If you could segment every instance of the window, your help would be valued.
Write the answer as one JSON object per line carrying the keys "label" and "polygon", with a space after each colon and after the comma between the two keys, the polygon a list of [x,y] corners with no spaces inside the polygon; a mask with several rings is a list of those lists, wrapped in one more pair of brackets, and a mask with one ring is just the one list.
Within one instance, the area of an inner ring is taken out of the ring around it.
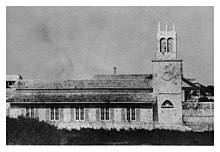
{"label": "window", "polygon": [[53,107],[49,110],[51,110],[51,120],[59,120],[59,109],[57,107]]}
{"label": "window", "polygon": [[166,39],[165,38],[161,38],[160,41],[160,52],[167,52],[166,49],[167,51],[166,47],[167,43],[166,45]]}
{"label": "window", "polygon": [[132,120],[135,120],[135,108],[130,109],[132,110],[132,114],[131,112],[132,116],[132,118],[131,116]]}
{"label": "window", "polygon": [[85,113],[84,108],[80,107],[82,108],[76,108],[76,120],[84,120],[85,118]]}
{"label": "window", "polygon": [[34,107],[26,107],[26,117],[30,118],[34,118]]}
{"label": "window", "polygon": [[101,108],[101,120],[109,120],[109,111],[110,113],[109,109],[110,108]]}
{"label": "window", "polygon": [[174,108],[173,104],[168,100],[166,100],[166,102],[165,100],[161,106],[161,108]]}
{"label": "window", "polygon": [[127,121],[135,121],[136,119],[135,108],[127,108]]}
{"label": "window", "polygon": [[168,47],[167,45],[167,52],[172,52],[173,50],[173,39],[172,38],[168,38],[167,43]]}

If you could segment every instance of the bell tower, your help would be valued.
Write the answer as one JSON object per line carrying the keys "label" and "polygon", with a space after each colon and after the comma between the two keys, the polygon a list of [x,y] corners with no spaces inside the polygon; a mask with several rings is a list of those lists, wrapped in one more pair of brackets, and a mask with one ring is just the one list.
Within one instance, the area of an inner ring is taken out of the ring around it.
{"label": "bell tower", "polygon": [[164,31],[161,31],[160,26],[160,22],[158,22],[157,40],[157,44],[155,60],[152,61],[153,67],[153,92],[156,96],[157,100],[157,105],[155,109],[157,110],[157,115],[155,120],[159,126],[173,126],[182,124],[182,60],[177,60],[177,34],[176,34],[174,22],[171,30],[168,29],[168,24],[166,20],[166,27]]}
{"label": "bell tower", "polygon": [[165,31],[161,31],[160,26],[160,22],[158,22],[157,40],[157,44],[156,59],[159,60],[173,60],[177,59],[177,55],[176,40],[177,35],[176,34],[174,22],[173,23],[172,31],[168,29],[168,24],[166,20],[166,27]]}

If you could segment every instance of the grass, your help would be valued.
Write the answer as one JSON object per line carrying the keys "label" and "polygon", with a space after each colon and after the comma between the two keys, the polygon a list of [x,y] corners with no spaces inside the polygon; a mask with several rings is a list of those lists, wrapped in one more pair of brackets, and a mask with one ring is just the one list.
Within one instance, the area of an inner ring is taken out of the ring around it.
{"label": "grass", "polygon": [[21,117],[16,119],[7,117],[6,120],[6,144],[9,145],[214,145],[214,131],[200,132],[194,132],[190,131],[184,132],[179,131],[163,130],[156,129],[151,131],[142,129],[137,129],[125,130],[123,129],[119,131],[115,129],[110,130],[100,129],[93,129],[85,128],[78,130],[73,129],[69,131],[65,129],[60,130],[53,126],[44,122],[40,122],[36,119],[32,119]]}

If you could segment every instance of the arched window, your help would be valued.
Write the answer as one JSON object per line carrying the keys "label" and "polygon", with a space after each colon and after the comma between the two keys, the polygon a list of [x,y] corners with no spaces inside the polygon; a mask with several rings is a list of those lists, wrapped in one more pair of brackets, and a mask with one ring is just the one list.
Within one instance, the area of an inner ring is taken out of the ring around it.
{"label": "arched window", "polygon": [[166,52],[166,39],[165,38],[161,38],[160,41],[160,52]]}
{"label": "arched window", "polygon": [[174,108],[173,104],[168,100],[166,100],[166,102],[165,100],[161,106],[161,108]]}
{"label": "arched window", "polygon": [[172,52],[173,50],[173,39],[172,38],[168,38],[167,43],[167,52]]}

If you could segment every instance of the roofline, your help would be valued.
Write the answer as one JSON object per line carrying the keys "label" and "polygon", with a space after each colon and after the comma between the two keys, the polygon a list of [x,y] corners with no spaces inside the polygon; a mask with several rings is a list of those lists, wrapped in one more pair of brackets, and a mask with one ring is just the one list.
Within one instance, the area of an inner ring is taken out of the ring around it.
{"label": "roofline", "polygon": [[17,90],[153,90],[153,88],[120,88],[114,87],[116,88],[57,88],[59,89],[53,88],[14,88]]}
{"label": "roofline", "polygon": [[132,74],[96,74],[92,76],[143,76],[150,75],[152,74],[138,73],[134,74],[136,73]]}
{"label": "roofline", "polygon": [[178,62],[182,62],[183,60],[178,59],[180,60],[175,59],[177,60],[152,60],[152,62],[171,62],[175,61]]}
{"label": "roofline", "polygon": [[192,87],[182,87],[182,90],[198,90],[198,88]]}
{"label": "roofline", "polygon": [[195,85],[195,84],[191,82],[187,79],[183,77],[182,76],[182,81],[183,81],[188,84],[190,85],[195,89],[199,89],[199,87]]}
{"label": "roofline", "polygon": [[154,104],[155,101],[148,101],[134,102],[33,102],[35,101],[31,102],[20,102],[12,101],[14,102],[7,101],[11,103],[9,104],[69,104],[84,103],[143,103],[150,104]]}

